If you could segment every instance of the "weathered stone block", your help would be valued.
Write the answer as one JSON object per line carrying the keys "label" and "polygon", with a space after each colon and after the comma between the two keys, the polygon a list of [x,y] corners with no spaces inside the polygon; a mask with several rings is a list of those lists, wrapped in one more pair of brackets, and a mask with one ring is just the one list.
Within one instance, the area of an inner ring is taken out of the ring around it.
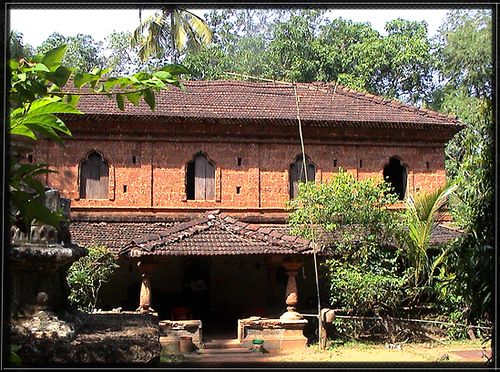
{"label": "weathered stone block", "polygon": [[287,321],[279,319],[248,318],[238,320],[238,338],[242,347],[252,347],[252,340],[257,338],[264,340],[264,348],[269,350],[278,349],[284,349],[288,350],[298,348],[305,348],[307,344],[307,339],[303,334],[304,327],[309,322],[305,319],[299,320],[291,320]]}
{"label": "weathered stone block", "polygon": [[172,335],[180,339],[180,337],[192,337],[193,344],[198,348],[203,348],[202,333],[202,324],[201,320],[178,320],[174,321],[168,320],[163,320],[159,322],[160,332],[161,336],[168,336]]}

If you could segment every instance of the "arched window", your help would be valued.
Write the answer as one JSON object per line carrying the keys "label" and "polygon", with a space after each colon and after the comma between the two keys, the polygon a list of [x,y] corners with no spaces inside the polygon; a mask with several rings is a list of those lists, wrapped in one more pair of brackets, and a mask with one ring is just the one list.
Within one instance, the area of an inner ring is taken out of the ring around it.
{"label": "arched window", "polygon": [[[306,175],[304,171],[303,157],[300,155],[295,158],[294,162],[290,166],[289,174],[290,182],[290,200],[296,197],[298,193],[298,182],[306,182]],[[315,181],[315,174],[316,170],[314,164],[312,164],[307,156],[306,157],[307,181]]]}
{"label": "arched window", "polygon": [[81,163],[80,168],[80,198],[85,199],[108,199],[109,172],[109,166],[105,160],[104,162],[102,155],[94,151],[88,155],[86,160]]}
{"label": "arched window", "polygon": [[406,167],[402,164],[401,160],[396,157],[391,157],[388,164],[384,167],[383,174],[384,180],[392,185],[394,191],[398,196],[399,200],[404,200],[406,192],[407,178],[407,171]]}
{"label": "arched window", "polygon": [[188,200],[215,200],[215,166],[212,162],[208,160],[207,156],[202,153],[198,153],[194,158],[194,159],[187,164],[186,179],[186,195]]}

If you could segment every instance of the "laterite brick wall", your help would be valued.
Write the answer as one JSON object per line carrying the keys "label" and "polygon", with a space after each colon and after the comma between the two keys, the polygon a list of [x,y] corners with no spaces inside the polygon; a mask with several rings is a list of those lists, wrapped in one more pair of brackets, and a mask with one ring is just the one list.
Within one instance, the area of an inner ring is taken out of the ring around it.
{"label": "laterite brick wall", "polygon": [[[98,206],[147,208],[158,207],[178,209],[203,208],[221,208],[250,209],[283,208],[289,199],[289,181],[288,172],[290,164],[301,151],[295,128],[255,128],[245,131],[240,125],[232,132],[226,127],[219,131],[215,126],[205,125],[203,130],[190,128],[187,124],[174,130],[170,127],[163,129],[158,124],[151,124],[149,131],[140,126],[142,132],[135,134],[123,123],[114,126],[79,123],[73,126],[74,137],[65,141],[65,147],[52,143],[41,141],[33,157],[33,162],[42,161],[49,163],[58,173],[48,175],[45,180],[49,186],[59,189],[64,197],[70,197],[72,207]],[[431,132],[419,134],[420,138],[413,143],[406,138],[404,144],[401,137],[389,142],[387,133],[371,141],[359,140],[325,139],[325,135],[335,137],[324,129],[305,128],[307,154],[316,167],[316,181],[324,181],[331,178],[340,166],[361,179],[368,177],[382,178],[383,167],[387,164],[391,155],[399,157],[408,170],[408,192],[413,193],[420,190],[431,190],[445,183],[444,158],[444,141],[435,141],[436,135]],[[79,199],[79,165],[90,151],[99,151],[110,164],[109,198],[105,200]],[[185,200],[185,180],[186,164],[199,151],[204,151],[215,164],[216,198],[212,201],[197,201]]]}

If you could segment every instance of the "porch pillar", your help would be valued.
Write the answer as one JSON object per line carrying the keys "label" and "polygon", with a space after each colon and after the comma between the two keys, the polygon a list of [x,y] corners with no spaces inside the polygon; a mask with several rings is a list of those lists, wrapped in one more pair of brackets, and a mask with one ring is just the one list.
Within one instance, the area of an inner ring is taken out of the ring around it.
{"label": "porch pillar", "polygon": [[154,311],[151,307],[151,280],[153,272],[156,267],[156,264],[149,263],[145,263],[139,260],[138,265],[141,275],[141,288],[140,293],[139,306],[138,310],[141,312],[145,312]]}
{"label": "porch pillar", "polygon": [[298,303],[298,293],[296,279],[298,272],[302,265],[302,263],[298,261],[289,261],[287,262],[283,262],[283,266],[286,270],[286,272],[288,279],[286,290],[286,299],[287,311],[281,315],[280,319],[285,320],[293,320],[302,319],[302,317],[296,310],[296,306]]}

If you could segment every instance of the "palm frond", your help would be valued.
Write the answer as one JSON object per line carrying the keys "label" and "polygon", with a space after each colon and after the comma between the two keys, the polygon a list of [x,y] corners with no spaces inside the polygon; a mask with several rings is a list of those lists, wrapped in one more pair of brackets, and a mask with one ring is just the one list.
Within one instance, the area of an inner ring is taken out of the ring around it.
{"label": "palm frond", "polygon": [[409,196],[406,200],[407,209],[406,212],[406,220],[408,228],[408,238],[406,242],[408,260],[413,264],[415,271],[415,282],[416,284],[421,276],[427,271],[427,280],[432,280],[432,273],[439,262],[430,263],[427,254],[430,243],[430,239],[431,235],[444,216],[444,208],[446,204],[448,196],[457,188],[453,185],[446,185],[432,192],[418,194],[414,196]]}
{"label": "palm frond", "polygon": [[187,38],[186,26],[190,26],[185,23],[185,21],[179,12],[180,11],[174,11],[173,14],[174,19],[173,23],[172,36],[174,40],[177,50],[182,50],[186,44]]}
{"label": "palm frond", "polygon": [[184,17],[190,25],[189,29],[193,31],[193,34],[197,40],[201,44],[208,44],[212,41],[213,33],[210,28],[204,20],[190,11],[184,10],[183,13]]}

